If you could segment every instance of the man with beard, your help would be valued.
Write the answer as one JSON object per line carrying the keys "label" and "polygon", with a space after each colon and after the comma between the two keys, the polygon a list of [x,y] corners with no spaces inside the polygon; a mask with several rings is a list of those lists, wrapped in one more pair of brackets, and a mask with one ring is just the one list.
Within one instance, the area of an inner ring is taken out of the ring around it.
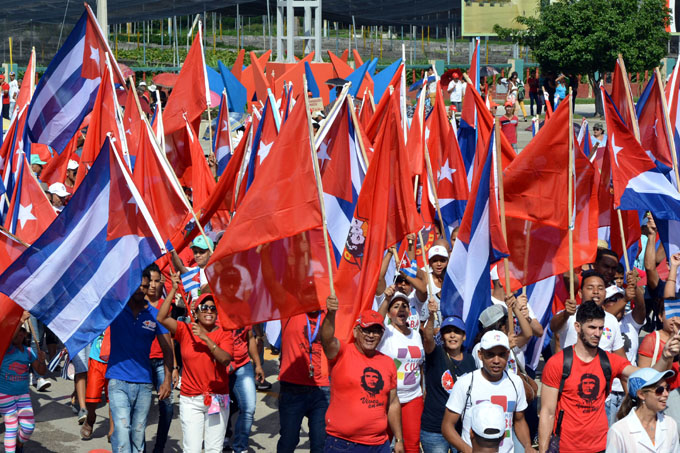
{"label": "man with beard", "polygon": [[353,330],[353,341],[345,343],[335,338],[335,319],[339,304],[334,295],[327,298],[327,314],[321,326],[321,339],[324,352],[329,361],[330,371],[330,403],[326,416],[326,433],[325,452],[369,451],[373,453],[390,453],[390,440],[388,434],[388,425],[393,436],[395,453],[404,453],[404,448],[401,419],[401,407],[397,393],[397,370],[393,360],[377,350],[384,333],[383,316],[372,310],[367,310],[361,313]]}
{"label": "man with beard", "polygon": [[[577,334],[576,344],[552,356],[546,364],[542,376],[541,407],[539,422],[539,452],[546,452],[554,429],[559,429],[560,440],[559,451],[563,453],[578,452],[600,452],[605,450],[608,425],[605,410],[605,400],[614,378],[628,377],[638,369],[625,358],[598,348],[605,323],[605,313],[601,306],[590,300],[581,304],[576,313],[575,327]],[[654,366],[659,372],[667,369],[674,356],[680,352],[680,335],[676,334],[666,343],[660,359]]]}

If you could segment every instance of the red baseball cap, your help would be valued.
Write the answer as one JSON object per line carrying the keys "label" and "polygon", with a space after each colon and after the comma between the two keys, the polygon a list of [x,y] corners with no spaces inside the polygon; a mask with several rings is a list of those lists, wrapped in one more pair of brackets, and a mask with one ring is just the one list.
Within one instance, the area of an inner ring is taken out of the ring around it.
{"label": "red baseball cap", "polygon": [[367,310],[362,312],[355,324],[363,328],[367,328],[374,325],[379,325],[384,328],[384,317],[377,312],[373,310]]}

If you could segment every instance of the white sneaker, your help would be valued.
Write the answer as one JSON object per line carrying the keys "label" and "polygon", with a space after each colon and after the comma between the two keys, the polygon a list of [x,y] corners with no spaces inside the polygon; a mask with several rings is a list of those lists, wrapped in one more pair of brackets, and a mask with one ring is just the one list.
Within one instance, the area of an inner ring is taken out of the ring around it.
{"label": "white sneaker", "polygon": [[42,392],[46,390],[51,386],[51,382],[46,379],[39,377],[37,381],[36,387],[39,392]]}

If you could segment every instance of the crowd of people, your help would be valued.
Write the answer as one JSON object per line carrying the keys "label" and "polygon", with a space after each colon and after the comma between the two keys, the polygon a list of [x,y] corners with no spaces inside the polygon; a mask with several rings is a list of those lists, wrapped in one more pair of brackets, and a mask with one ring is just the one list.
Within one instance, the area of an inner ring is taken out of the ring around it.
{"label": "crowd of people", "polygon": [[[307,422],[310,451],[371,453],[404,452],[632,452],[647,451],[680,453],[679,431],[680,415],[680,312],[667,307],[679,296],[676,283],[680,254],[667,256],[656,246],[658,232],[650,214],[642,227],[647,241],[634,269],[625,272],[617,253],[601,243],[594,262],[566,274],[558,276],[553,299],[554,313],[548,325],[541,324],[524,292],[510,293],[493,270],[489,288],[492,304],[478,315],[476,335],[460,316],[442,317],[440,302],[445,277],[456,235],[438,235],[426,251],[424,267],[400,269],[392,279],[387,277],[394,251],[386,251],[372,309],[363,311],[354,323],[349,342],[336,332],[337,297],[319,301],[311,278],[296,297],[308,298],[325,308],[281,320],[281,344],[272,350],[278,355],[279,453],[298,450],[304,418]],[[256,391],[268,387],[263,368],[265,338],[261,324],[228,331],[222,328],[205,269],[219,239],[200,234],[185,251],[175,252],[144,269],[139,285],[120,314],[88,347],[68,359],[57,337],[26,311],[0,366],[0,410],[5,426],[5,452],[22,452],[35,427],[30,391],[31,380],[37,391],[47,391],[51,383],[43,376],[60,367],[71,370],[74,387],[71,402],[83,442],[92,439],[98,406],[108,404],[108,439],[115,452],[146,452],[145,433],[150,411],[159,412],[154,452],[167,451],[168,434],[178,406],[184,452],[248,451],[251,429],[256,417]],[[515,72],[510,77],[501,128],[517,151],[518,105],[525,119],[524,88]],[[259,278],[237,264],[221,270],[236,298],[247,300]],[[66,182],[43,187],[55,211],[62,211],[73,191],[79,164],[70,161]],[[541,84],[534,76],[528,80],[531,115],[542,110]],[[461,108],[466,86],[455,75],[447,88],[452,105]],[[543,360],[538,368],[526,356],[531,338],[540,338]],[[567,78],[558,76],[554,87],[556,103],[565,98]],[[601,123],[592,128],[597,149],[607,143]],[[409,261],[416,261],[416,235],[406,236]],[[32,154],[30,165],[37,178],[46,162]],[[567,296],[570,283],[579,289],[574,299]],[[214,175],[215,157],[208,160]],[[325,121],[320,111],[316,123]]]}

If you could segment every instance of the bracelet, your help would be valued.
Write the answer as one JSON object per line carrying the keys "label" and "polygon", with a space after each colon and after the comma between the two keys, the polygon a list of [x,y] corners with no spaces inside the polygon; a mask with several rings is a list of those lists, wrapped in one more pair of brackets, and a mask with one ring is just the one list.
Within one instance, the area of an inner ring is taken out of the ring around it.
{"label": "bracelet", "polygon": [[179,370],[179,367],[178,366],[174,366],[173,369],[174,370]]}
{"label": "bracelet", "polygon": [[218,345],[215,343],[213,347],[211,348],[211,352],[214,352],[216,349]]}
{"label": "bracelet", "polygon": [[404,440],[396,438],[394,439],[395,443],[401,442]]}

